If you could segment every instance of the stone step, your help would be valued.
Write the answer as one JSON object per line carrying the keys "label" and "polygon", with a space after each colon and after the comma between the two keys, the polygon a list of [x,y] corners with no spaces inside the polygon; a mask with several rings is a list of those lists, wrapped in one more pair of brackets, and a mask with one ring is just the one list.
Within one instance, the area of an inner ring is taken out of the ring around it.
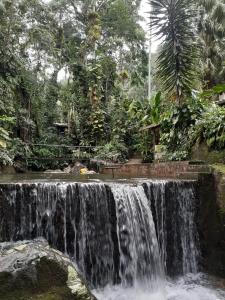
{"label": "stone step", "polygon": [[201,176],[211,175],[211,172],[181,172],[179,173],[178,174],[178,179],[196,180],[198,180],[200,175]]}
{"label": "stone step", "polygon": [[206,165],[189,165],[187,171],[188,172],[201,172],[206,173],[204,172],[211,173],[212,173],[212,168],[210,166]]}
{"label": "stone step", "polygon": [[143,162],[142,158],[133,158],[129,160],[126,164],[126,165],[130,165],[135,164],[133,165],[138,164],[142,164],[142,160]]}

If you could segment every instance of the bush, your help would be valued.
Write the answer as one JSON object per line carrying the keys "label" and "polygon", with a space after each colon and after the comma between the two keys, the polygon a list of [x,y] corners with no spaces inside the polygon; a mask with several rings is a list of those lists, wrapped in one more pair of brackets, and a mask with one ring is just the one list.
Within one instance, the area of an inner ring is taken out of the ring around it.
{"label": "bush", "polygon": [[0,166],[3,165],[13,165],[13,161],[9,154],[7,150],[0,148]]}
{"label": "bush", "polygon": [[161,144],[165,145],[167,150],[169,160],[183,160],[188,158],[192,145],[193,141],[191,137],[192,135],[193,129],[200,118],[205,109],[203,104],[200,100],[191,100],[181,106],[173,108],[164,118],[161,124],[161,129],[162,133],[160,138]]}
{"label": "bush", "polygon": [[97,153],[95,158],[97,159],[101,159],[114,162],[122,162],[126,160],[128,156],[128,149],[125,145],[124,143],[114,140],[109,143],[108,143],[100,149]]}
{"label": "bush", "polygon": [[225,149],[225,108],[220,107],[216,105],[213,105],[205,111],[202,115],[201,117],[196,123],[195,127],[194,127],[191,135],[192,141],[192,143],[205,141],[210,149],[215,150],[221,150]]}

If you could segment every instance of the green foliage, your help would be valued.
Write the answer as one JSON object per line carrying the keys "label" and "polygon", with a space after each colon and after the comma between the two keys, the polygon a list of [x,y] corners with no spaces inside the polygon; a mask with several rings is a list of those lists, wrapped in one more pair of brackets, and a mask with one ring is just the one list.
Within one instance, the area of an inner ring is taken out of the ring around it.
{"label": "green foliage", "polygon": [[167,147],[168,154],[168,158],[172,160],[178,160],[187,158],[192,145],[190,138],[190,132],[195,125],[197,121],[201,116],[204,110],[204,105],[200,100],[194,99],[195,100],[190,100],[186,103],[181,106],[176,106],[166,115],[164,117],[163,121],[161,122],[162,126],[161,131],[162,131],[161,138],[161,143]]}
{"label": "green foliage", "polygon": [[220,83],[224,83],[225,69],[225,51],[224,46],[225,32],[224,28],[225,22],[225,12],[224,5],[223,1],[219,0],[201,0],[197,2],[200,12],[198,20],[198,36],[199,42],[201,46],[201,56],[200,61],[201,71],[203,78],[203,87],[210,88],[215,85]]}
{"label": "green foliage", "polygon": [[156,75],[160,82],[160,83],[164,90],[173,95],[174,93],[176,96],[176,100],[180,103],[185,95],[190,95],[191,89],[194,87],[196,74],[196,65],[197,51],[195,43],[196,39],[194,24],[195,11],[192,1],[182,0],[174,0],[170,1],[164,0],[149,0],[152,7],[151,16],[151,25],[157,38],[163,38],[163,42],[160,49],[157,61],[157,66]]}
{"label": "green foliage", "polygon": [[132,151],[140,154],[145,162],[151,162],[153,159],[153,136],[148,130],[143,128],[149,125],[156,125],[160,123],[162,118],[163,112],[163,99],[160,92],[159,92],[152,96],[150,100],[142,100],[144,101],[137,100],[133,100],[129,105],[127,118],[131,122],[133,129],[133,135],[134,141],[131,147]]}
{"label": "green foliage", "polygon": [[136,143],[134,144],[133,148],[135,152],[141,154],[143,161],[144,162],[148,163],[153,161],[153,150],[152,145],[153,147],[152,141],[152,137],[147,130],[144,132],[136,134],[135,139]]}
{"label": "green foliage", "polygon": [[105,113],[101,108],[97,107],[96,107],[95,111],[92,112],[90,116],[89,125],[91,132],[91,136],[93,137],[93,141],[91,140],[89,140],[90,144],[101,144],[101,143],[104,139],[106,137],[105,132]]}
{"label": "green foliage", "polygon": [[[139,21],[140,0],[85,1],[0,0],[0,164],[13,164],[16,160],[29,161],[31,168],[41,170],[65,165],[66,160],[46,162],[41,158],[51,159],[60,155],[87,158],[91,156],[85,150],[72,152],[71,148],[62,147],[61,153],[57,148],[42,146],[31,146],[31,144],[51,144],[75,146],[90,145],[99,150],[97,156],[115,161],[124,160],[135,152],[140,153],[145,161],[152,161],[153,137],[146,131],[142,131],[143,127],[162,123],[162,141],[167,147],[170,159],[182,159],[187,157],[192,143],[199,139],[205,139],[211,149],[223,149],[224,145],[223,122],[223,111],[196,99],[188,100],[195,94],[200,94],[202,99],[217,100],[219,94],[224,91],[224,10],[220,0],[191,2],[186,0],[159,1],[149,0],[152,6],[152,15],[151,24],[157,37],[163,39],[158,53],[154,54],[153,64],[157,56],[157,63],[153,68],[156,75],[153,86],[164,93],[155,93],[149,102],[147,98],[148,55],[146,51],[146,37]],[[56,129],[59,122],[67,131],[60,134]],[[178,100],[180,107],[174,106],[169,100]]]}
{"label": "green foliage", "polygon": [[7,144],[7,140],[8,142],[10,138],[9,137],[9,132],[7,131],[2,127],[0,127],[0,148],[6,148]]}
{"label": "green foliage", "polygon": [[[195,101],[188,101],[190,102],[179,107],[175,107],[164,119],[162,123],[162,128],[161,143],[167,146],[168,158],[170,160],[183,160],[188,158],[191,151],[192,146],[197,143],[206,143],[210,150],[225,150],[225,109],[214,104],[212,105],[202,100],[195,99]],[[217,88],[214,89],[216,92]]]}
{"label": "green foliage", "polygon": [[86,149],[80,148],[82,149],[73,150],[72,153],[73,159],[89,159],[93,157],[93,150],[92,153],[89,151],[84,150]]}
{"label": "green foliage", "polygon": [[192,138],[194,142],[199,142],[206,141],[207,145],[208,145],[209,149],[220,150],[225,149],[225,108],[222,108],[215,105],[214,105],[212,106],[211,106],[203,113],[201,117],[196,124],[196,125],[192,134]]}
{"label": "green foliage", "polygon": [[0,149],[0,165],[13,165],[13,161],[6,150],[4,149]]}
{"label": "green foliage", "polygon": [[[189,149],[187,150],[179,150],[172,152],[168,152],[166,156],[166,159],[170,161],[180,161],[187,160],[189,158],[190,152],[189,154]],[[184,147],[183,147],[184,149],[186,148]]]}
{"label": "green foliage", "polygon": [[[0,6],[0,37],[2,42],[0,46],[0,116],[5,116],[0,118],[0,137],[2,149],[4,145],[4,157],[9,156],[8,161],[12,161],[18,157],[28,158],[31,165],[38,170],[47,167],[40,159],[32,161],[32,157],[43,158],[51,158],[58,154],[56,150],[43,147],[30,147],[28,152],[25,146],[34,143],[40,143],[80,145],[102,145],[114,138],[120,143],[129,144],[129,121],[123,129],[125,108],[117,121],[114,115],[114,109],[113,98],[120,106],[121,96],[125,97],[131,86],[135,88],[146,76],[146,64],[143,68],[143,61],[146,57],[144,32],[139,24],[138,10],[140,5],[140,1],[77,1],[76,5],[70,0],[55,1],[27,0],[3,0]],[[68,124],[68,133],[63,138],[52,132],[54,123],[63,123]],[[118,75],[122,70],[126,70],[126,79],[121,85],[121,79]],[[62,80],[63,73],[66,78]]]}
{"label": "green foliage", "polygon": [[161,119],[162,107],[162,101],[161,92],[158,92],[156,95],[151,98],[151,111],[150,113],[151,121],[153,124],[157,124],[160,123]]}
{"label": "green foliage", "polygon": [[109,143],[108,143],[100,149],[97,153],[95,157],[98,159],[106,160],[114,162],[122,162],[126,160],[128,156],[128,149],[125,144],[116,140],[113,140]]}
{"label": "green foliage", "polygon": [[210,89],[204,91],[201,95],[201,96],[203,99],[206,98],[211,99],[215,96],[217,96],[223,93],[225,93],[225,84],[219,84],[215,86]]}

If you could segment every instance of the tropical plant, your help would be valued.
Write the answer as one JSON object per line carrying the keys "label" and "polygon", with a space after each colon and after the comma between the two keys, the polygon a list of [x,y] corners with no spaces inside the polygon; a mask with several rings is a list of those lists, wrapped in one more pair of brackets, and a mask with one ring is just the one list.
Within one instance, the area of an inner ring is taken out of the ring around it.
{"label": "tropical plant", "polygon": [[114,140],[109,143],[107,143],[104,147],[100,148],[95,157],[95,158],[115,162],[122,162],[126,160],[128,156],[128,149],[125,144],[116,140]]}
{"label": "tropical plant", "polygon": [[224,47],[225,39],[225,9],[223,0],[198,0],[197,4],[199,8],[198,28],[198,32],[199,40],[201,47],[201,68],[203,80],[203,84],[205,88],[210,88],[216,84],[224,82],[225,70],[225,51]]}
{"label": "tropical plant", "polygon": [[161,120],[162,106],[162,101],[161,92],[158,92],[156,95],[151,98],[150,103],[151,109],[150,114],[151,122],[154,124],[159,124]]}
{"label": "tropical plant", "polygon": [[150,100],[141,101],[139,100],[133,100],[130,105],[129,108],[128,113],[131,119],[135,120],[138,124],[139,129],[144,126],[145,126],[153,124],[157,124],[160,122],[163,105],[162,107],[162,101],[161,92],[159,92],[152,96]]}
{"label": "tropical plant", "polygon": [[204,91],[201,95],[202,98],[205,99],[203,98],[211,99],[215,99],[217,100],[219,95],[225,93],[225,84],[219,84],[215,86],[214,86],[210,89]]}
{"label": "tropical plant", "polygon": [[169,1],[165,0],[149,0],[150,4],[152,8],[150,22],[153,34],[158,38],[163,40],[160,47],[157,60],[156,75],[164,91],[168,92],[171,96],[175,98],[180,105],[184,99],[185,95],[190,95],[191,91],[195,86],[196,72],[196,57],[197,59],[196,37],[194,25],[195,12],[194,7],[194,2],[185,0],[173,0]]}
{"label": "tropical plant", "polygon": [[196,123],[192,135],[192,142],[199,142],[197,143],[205,142],[208,146],[209,149],[220,150],[225,149],[225,108],[220,107],[216,105],[212,105],[205,111]]}
{"label": "tropical plant", "polygon": [[160,140],[162,144],[166,146],[169,158],[174,160],[185,159],[188,155],[191,149],[192,143],[190,137],[190,132],[195,125],[197,121],[201,116],[205,108],[201,100],[195,99],[189,99],[186,103],[181,106],[177,107],[177,106],[173,107],[164,117],[162,123],[161,130],[162,132]]}

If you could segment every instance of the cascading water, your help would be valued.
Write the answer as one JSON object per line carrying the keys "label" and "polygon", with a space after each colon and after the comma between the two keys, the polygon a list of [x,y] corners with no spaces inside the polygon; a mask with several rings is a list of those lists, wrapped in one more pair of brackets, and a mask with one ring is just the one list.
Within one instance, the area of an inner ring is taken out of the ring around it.
{"label": "cascading water", "polygon": [[161,180],[159,181],[151,181],[144,183],[144,188],[151,205],[154,216],[154,218],[162,260],[167,274],[174,276],[175,275],[193,273],[198,273],[198,261],[199,257],[198,236],[195,220],[196,203],[195,202],[195,183],[190,182],[172,181],[171,182]]}
{"label": "cascading water", "polygon": [[116,208],[110,188],[102,183],[40,183],[38,184],[27,184],[5,185],[1,185],[0,216],[0,241],[8,241],[30,239],[42,236],[47,239],[50,244],[61,251],[67,253],[74,259],[87,281],[94,287],[117,283],[120,281],[119,274],[119,252],[117,235],[116,214]]}
{"label": "cascading water", "polygon": [[195,183],[178,181],[154,181],[149,181],[133,183],[42,183],[0,184],[0,241],[31,239],[40,236],[45,237],[51,245],[60,250],[65,252],[73,258],[79,269],[91,286],[96,289],[96,294],[99,299],[136,300],[136,299],[151,300],[210,300],[225,299],[224,295],[220,298],[216,293],[198,285],[194,285],[189,276],[187,280],[168,283],[165,279],[164,273],[171,276],[197,272],[199,252],[198,247],[198,237],[195,222]]}
{"label": "cascading water", "polygon": [[141,283],[144,286],[148,286],[152,290],[160,288],[163,277],[163,273],[154,223],[149,203],[142,186],[137,186],[123,185],[119,185],[112,185],[111,189],[116,203],[118,236],[120,255],[120,278],[121,276],[123,286],[133,286]]}

